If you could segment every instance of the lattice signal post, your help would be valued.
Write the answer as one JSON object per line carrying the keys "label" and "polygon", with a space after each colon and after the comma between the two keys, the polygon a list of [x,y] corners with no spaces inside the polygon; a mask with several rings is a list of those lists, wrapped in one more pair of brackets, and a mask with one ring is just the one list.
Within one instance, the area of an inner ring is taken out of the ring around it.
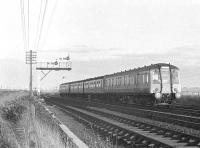
{"label": "lattice signal post", "polygon": [[[62,58],[58,58],[60,59],[53,61],[55,62],[37,62],[36,57],[37,59],[37,53],[34,51],[31,50],[26,52],[26,64],[29,64],[30,66],[30,80],[29,84],[30,96],[33,96],[33,88],[32,83],[33,79],[32,77],[33,73],[32,75],[33,64],[36,64],[36,70],[41,70],[41,71],[43,75],[41,79],[39,80],[42,81],[51,71],[56,70],[54,71],[66,70],[70,71],[72,68],[71,69],[72,62],[71,64],[70,58],[69,56]],[[45,72],[46,71],[48,72]]]}
{"label": "lattice signal post", "polygon": [[29,50],[31,51],[27,51],[26,54],[26,64],[29,64],[30,66],[30,79],[29,84],[30,96],[33,96],[32,85],[32,65],[37,63],[36,60],[37,55],[35,51]]}
{"label": "lattice signal post", "polygon": [[[41,72],[43,75],[40,80],[41,82],[51,71],[56,70],[54,71],[66,70],[70,71],[72,69],[71,66],[71,62],[69,56],[65,57],[67,58],[59,58],[59,60],[55,60],[54,62],[38,62],[36,68],[36,70],[41,70]],[[40,91],[38,92],[39,94],[40,96]]]}
{"label": "lattice signal post", "polygon": [[[56,70],[54,71],[66,70],[70,71],[72,69],[71,66],[71,62],[69,56],[65,58],[59,58],[59,60],[55,60],[54,62],[38,62],[36,66],[36,70],[41,70],[41,71],[43,75],[41,79],[40,80],[40,81],[44,79],[51,71]],[[43,72],[46,71],[48,72]]]}

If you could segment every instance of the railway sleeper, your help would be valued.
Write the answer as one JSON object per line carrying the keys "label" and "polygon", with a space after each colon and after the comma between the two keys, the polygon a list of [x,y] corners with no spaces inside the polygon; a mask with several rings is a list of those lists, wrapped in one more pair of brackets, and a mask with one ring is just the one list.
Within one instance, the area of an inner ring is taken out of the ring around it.
{"label": "railway sleeper", "polygon": [[[174,140],[180,140],[180,142],[183,142],[179,139],[183,136],[180,135],[180,133],[177,133],[173,131],[174,132],[169,133],[168,131],[168,137],[169,137]],[[159,130],[158,134],[163,135],[167,135],[167,130]],[[140,127],[140,128],[144,128],[145,127],[146,129],[150,129],[152,127],[150,126],[146,127],[144,125],[138,124],[136,125]],[[200,141],[196,140],[196,143],[194,142],[191,144],[188,145],[194,145],[198,144],[198,142]],[[125,120],[121,120],[119,121],[128,122]],[[157,128],[152,129],[155,131],[156,129]],[[189,143],[188,140],[187,142]]]}
{"label": "railway sleeper", "polygon": [[[101,117],[103,118],[99,119],[99,115],[94,115],[94,113],[91,113],[84,110],[68,106],[64,108],[68,109],[82,117],[82,116],[86,119],[94,123],[99,123],[98,126],[102,126],[105,128],[97,128],[101,130],[104,129],[103,132],[103,134],[107,134],[107,136],[108,136],[112,135],[110,133],[112,130],[106,129],[106,127],[109,128],[113,126],[117,129],[120,129],[118,130],[114,130],[116,132],[116,136],[114,136],[119,138],[116,139],[122,140],[124,142],[130,141],[137,146],[140,145],[144,144],[155,145],[155,148],[167,147],[166,146],[168,145],[165,143],[163,143],[154,139],[148,138],[150,137],[146,137],[143,135],[139,134],[133,130],[133,132],[131,129],[131,134],[134,135],[132,134],[136,135],[134,138],[131,136],[126,135],[128,136],[123,135],[120,137],[118,137],[119,135],[120,134],[126,133],[129,132],[130,128],[127,132],[127,129],[123,127],[124,128],[119,127],[119,125],[114,122],[115,121],[109,122],[110,119],[107,119],[108,121],[105,120],[106,117]],[[192,146],[200,143],[199,142],[199,141],[194,140],[190,140],[190,143],[187,144]],[[167,133],[163,130],[160,130],[159,132],[165,134],[163,133]],[[141,140],[143,139],[147,139],[151,142],[144,142],[146,140]],[[124,122],[126,121],[124,120],[120,120]],[[186,143],[182,144],[185,145],[185,144]],[[139,123],[138,126],[140,125]],[[112,136],[114,135],[113,133]],[[112,129],[114,129],[113,127]],[[108,126],[109,125],[111,126]],[[123,131],[125,132],[122,132]],[[142,142],[143,141],[143,144]]]}
{"label": "railway sleeper", "polygon": [[[144,123],[140,123],[136,121],[137,122],[133,121],[132,122],[131,119],[124,119],[124,117],[120,117],[112,114],[111,116],[109,113],[103,113],[99,111],[99,113],[96,109],[94,112],[101,115],[110,117],[114,120],[119,121],[123,123],[131,123],[132,126],[135,126],[141,129],[148,130],[151,128],[153,129],[149,132],[156,133],[159,135],[164,135],[165,137],[169,137],[175,140],[180,140],[178,141],[182,142],[181,138],[186,136],[187,138],[187,135],[183,134],[173,131],[171,131],[167,129],[162,129],[162,130],[158,127],[150,125]],[[186,142],[190,145],[197,145],[200,141],[198,140],[200,139],[192,136],[189,136],[190,138],[191,139],[195,139],[195,142],[192,142],[192,140],[191,141],[190,143],[189,139],[185,140],[184,142]],[[122,118],[121,120],[118,118]],[[89,110],[92,111],[93,113],[93,110]],[[129,121],[127,120],[131,120]],[[114,117],[115,116],[117,117]]]}
{"label": "railway sleeper", "polygon": [[110,137],[108,138],[112,140],[112,143],[114,143],[118,145],[123,145],[133,147],[133,146],[138,147],[147,147],[149,145],[153,148],[153,147],[155,148],[159,146],[158,144],[150,142],[149,141],[144,139],[143,136],[141,139],[138,135],[136,136],[128,132],[126,132],[122,129],[120,129],[116,127],[110,126],[112,125],[107,125],[106,123],[100,122],[100,125],[94,124],[93,126],[97,132],[105,137]]}
{"label": "railway sleeper", "polygon": [[[157,141],[155,143],[159,143],[159,144],[157,144],[157,146],[156,147],[160,147],[160,146],[162,147],[162,145],[165,145],[165,144],[160,143]],[[141,145],[142,143],[141,143],[142,141],[137,139],[137,138],[135,143],[139,142],[139,145]],[[117,138],[118,140],[123,140],[123,138],[122,138],[123,136],[121,136],[119,137],[119,135],[118,136]],[[105,133],[109,135],[108,130],[103,130],[104,135]],[[160,130],[160,133],[162,133],[163,134],[164,133],[164,130]],[[119,134],[122,134],[123,132],[122,131],[119,132]],[[147,137],[141,136],[141,135],[137,135],[143,137],[143,138],[146,138]],[[105,127],[101,129],[105,129]],[[151,141],[155,141],[151,139]],[[126,137],[125,139],[127,139]],[[89,115],[90,116],[90,115]],[[103,122],[103,121],[102,122]],[[130,139],[129,139],[130,140]],[[126,140],[127,141],[127,140]],[[137,144],[136,145],[137,145]],[[159,146],[158,146],[159,145]]]}

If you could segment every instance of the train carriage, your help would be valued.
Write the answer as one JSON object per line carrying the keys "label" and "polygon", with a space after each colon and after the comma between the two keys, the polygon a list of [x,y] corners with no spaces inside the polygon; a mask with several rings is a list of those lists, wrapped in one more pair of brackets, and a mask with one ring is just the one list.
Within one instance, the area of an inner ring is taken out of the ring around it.
{"label": "train carriage", "polygon": [[69,88],[69,84],[65,83],[64,83],[60,85],[59,88],[59,92],[61,96],[65,96],[70,93]]}
{"label": "train carriage", "polygon": [[[145,68],[141,68],[139,69],[135,69],[127,71],[115,73],[110,75],[105,76],[105,85],[104,90],[105,88],[105,93],[109,94],[109,95],[114,97],[117,100],[115,101],[120,101],[128,103],[139,102],[144,102],[143,99],[148,102],[147,100],[152,98],[148,96],[150,94],[150,74],[149,69]],[[149,98],[145,98],[147,95],[148,97]]]}
{"label": "train carriage", "polygon": [[114,101],[121,101],[126,103],[130,103],[137,102],[135,103],[156,104],[171,104],[173,100],[180,97],[181,88],[180,81],[180,75],[179,70],[176,66],[164,63],[157,63],[159,64],[154,64],[135,69],[133,69],[126,71],[118,72],[113,74],[92,78],[84,80],[67,83],[60,85],[60,95],[66,94],[70,95],[71,94],[82,94],[85,96],[102,96],[99,98],[109,101],[109,100]]}
{"label": "train carriage", "polygon": [[102,76],[98,77],[97,77],[89,79],[84,80],[84,93],[87,94],[95,94],[102,93],[104,92],[103,85],[103,81],[104,77]]}

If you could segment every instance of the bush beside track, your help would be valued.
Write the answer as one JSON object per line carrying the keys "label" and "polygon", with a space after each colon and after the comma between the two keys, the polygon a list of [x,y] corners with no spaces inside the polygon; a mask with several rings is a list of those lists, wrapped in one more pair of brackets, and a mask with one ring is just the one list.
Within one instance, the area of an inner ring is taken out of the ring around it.
{"label": "bush beside track", "polygon": [[27,109],[23,101],[26,97],[24,97],[28,94],[24,93],[20,93],[15,91],[12,92],[8,91],[1,91],[0,94],[0,136],[0,147],[11,148],[19,148],[21,147],[20,142],[21,142],[18,136],[15,131],[16,127],[21,123],[23,116],[24,113]]}

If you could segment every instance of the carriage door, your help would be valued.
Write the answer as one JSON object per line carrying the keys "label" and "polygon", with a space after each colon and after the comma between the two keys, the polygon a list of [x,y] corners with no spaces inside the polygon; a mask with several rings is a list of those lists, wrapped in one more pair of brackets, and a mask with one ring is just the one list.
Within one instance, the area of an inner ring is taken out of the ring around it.
{"label": "carriage door", "polygon": [[170,70],[168,66],[166,67],[167,66],[162,66],[161,69],[162,85],[162,93],[170,93],[171,92],[170,79]]}

